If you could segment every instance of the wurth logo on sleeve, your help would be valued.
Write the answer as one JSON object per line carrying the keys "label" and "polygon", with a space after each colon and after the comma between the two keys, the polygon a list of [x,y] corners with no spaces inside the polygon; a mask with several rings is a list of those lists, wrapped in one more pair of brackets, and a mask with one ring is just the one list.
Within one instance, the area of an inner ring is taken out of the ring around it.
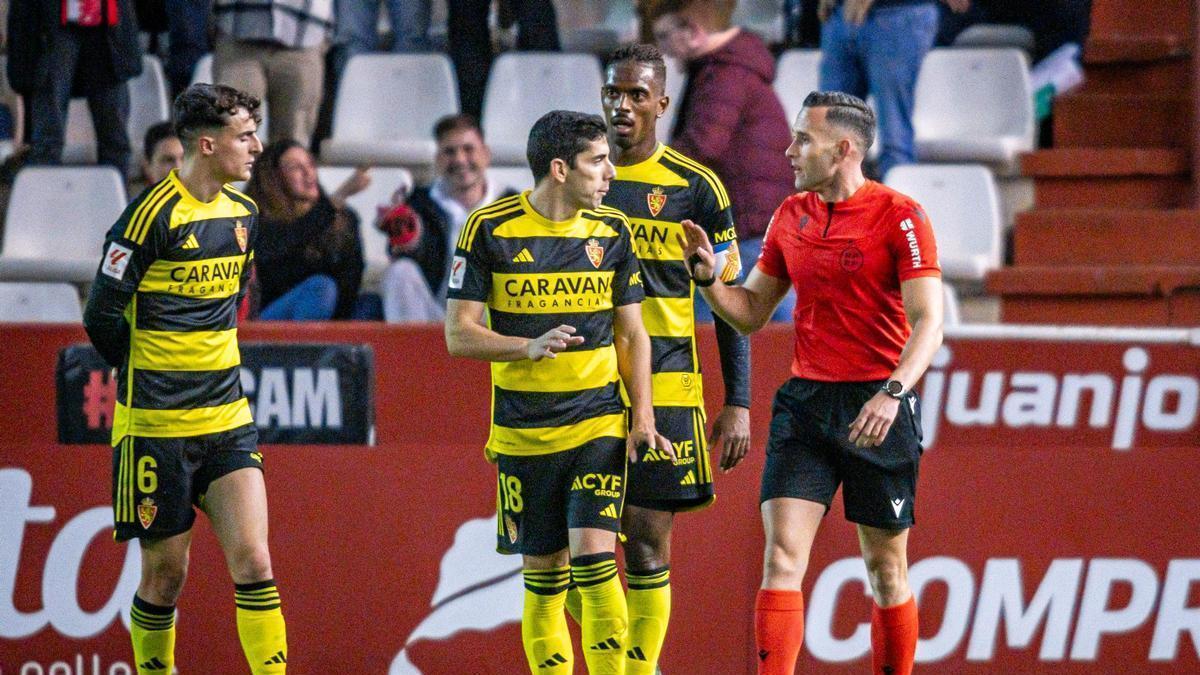
{"label": "wurth logo on sleeve", "polygon": [[901,231],[905,233],[905,237],[910,253],[913,268],[921,267],[922,263],[922,257],[915,233],[915,226],[910,218],[906,218],[899,225]]}

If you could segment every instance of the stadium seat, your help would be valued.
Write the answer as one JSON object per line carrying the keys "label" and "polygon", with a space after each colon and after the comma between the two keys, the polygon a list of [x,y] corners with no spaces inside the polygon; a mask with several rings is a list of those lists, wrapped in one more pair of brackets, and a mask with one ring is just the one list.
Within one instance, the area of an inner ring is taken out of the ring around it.
{"label": "stadium seat", "polygon": [[944,302],[943,313],[943,326],[956,326],[962,324],[961,310],[957,292],[953,285],[945,280],[942,285],[943,289]]}
{"label": "stadium seat", "polygon": [[[392,195],[398,187],[405,186],[406,192],[413,187],[413,175],[406,169],[395,167],[376,167],[371,170],[371,183],[366,189],[350,198],[346,204],[359,216],[365,266],[364,277],[368,285],[374,285],[390,263],[387,253],[387,237],[375,227],[378,206],[390,203]],[[325,192],[330,193],[337,189],[354,171],[354,166],[319,166],[318,179]]]}
{"label": "stadium seat", "polygon": [[741,26],[759,35],[767,44],[776,44],[782,42],[784,35],[784,17],[782,9],[782,3],[777,0],[739,0],[731,20],[734,25]]}
{"label": "stadium seat", "polygon": [[508,52],[498,57],[493,64],[485,92],[482,124],[486,139],[492,151],[494,165],[526,166],[526,148],[529,132],[535,121],[548,111],[559,109],[600,114],[602,81],[599,61],[592,55],[578,54],[530,52]]}
{"label": "stadium seat", "polygon": [[669,143],[679,108],[681,104],[687,77],[686,71],[682,63],[675,59],[664,56],[667,68],[665,94],[671,99],[662,118],[659,119],[656,127],[658,140]]}
{"label": "stadium seat", "polygon": [[[142,143],[146,130],[152,125],[169,119],[171,114],[166,81],[162,65],[157,57],[148,55],[143,57],[143,70],[140,76],[129,80],[130,112],[126,126],[133,158],[140,158],[142,153]],[[69,105],[66,136],[64,145],[63,162],[69,164],[94,163],[97,157],[92,117],[84,98],[74,98]]]}
{"label": "stadium seat", "polygon": [[1002,220],[998,193],[992,173],[983,165],[902,165],[893,168],[884,179],[887,185],[913,198],[925,208],[936,234],[940,263],[946,278],[964,280],[982,280],[987,272],[1000,267],[1002,259]]}
{"label": "stadium seat", "polygon": [[321,161],[336,164],[354,164],[367,163],[414,166],[432,166],[436,149],[432,132],[435,122],[443,116],[457,113],[459,109],[457,87],[449,58],[442,54],[371,54],[355,56],[349,62],[340,81],[334,113],[332,136],[321,145]]}
{"label": "stadium seat", "polygon": [[921,162],[980,162],[992,165],[1004,173],[1016,172],[1019,154],[1032,150],[1035,145],[1035,124],[1028,63],[1025,54],[1017,49],[934,49],[926,56],[919,74],[915,93],[913,122],[917,155]]}
{"label": "stadium seat", "polygon": [[1009,47],[1021,49],[1027,53],[1033,53],[1035,46],[1035,38],[1033,32],[1024,26],[1007,24],[995,24],[983,23],[969,26],[956,37],[953,43],[954,47],[991,47],[1002,48]]}
{"label": "stadium seat", "polygon": [[23,281],[60,281],[83,282],[92,280],[99,264],[105,235],[128,203],[121,175],[113,167],[27,167],[18,173],[7,210],[3,240],[0,250],[0,279]]}
{"label": "stadium seat", "polygon": [[38,283],[0,282],[0,322],[29,322],[82,323],[82,310],[78,291],[73,285],[66,283]]}
{"label": "stadium seat", "polygon": [[489,182],[495,185],[501,191],[509,189],[520,191],[534,188],[534,181],[531,171],[526,167],[493,167],[486,169]]}
{"label": "stadium seat", "polygon": [[777,62],[776,77],[773,87],[784,108],[789,124],[793,123],[806,96],[819,88],[819,77],[821,58],[821,51],[817,49],[792,49],[783,53]]}

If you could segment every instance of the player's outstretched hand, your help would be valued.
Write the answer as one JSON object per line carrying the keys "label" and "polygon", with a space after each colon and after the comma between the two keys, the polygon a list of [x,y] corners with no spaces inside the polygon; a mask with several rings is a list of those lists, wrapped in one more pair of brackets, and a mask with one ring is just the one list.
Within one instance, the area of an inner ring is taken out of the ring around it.
{"label": "player's outstretched hand", "polygon": [[715,273],[715,255],[711,244],[704,230],[692,221],[686,219],[681,222],[683,229],[683,236],[676,235],[677,240],[681,247],[684,260],[693,279],[707,280],[712,278]]}
{"label": "player's outstretched hand", "polygon": [[709,446],[715,449],[718,443],[721,444],[720,465],[722,472],[728,472],[737,466],[744,458],[749,450],[750,438],[749,411],[744,407],[726,404],[718,415],[713,425]]}
{"label": "player's outstretched hand", "polygon": [[641,448],[646,447],[658,450],[665,450],[672,463],[677,459],[673,444],[652,426],[648,428],[639,428],[635,426],[629,433],[627,437],[627,455],[630,463],[635,463],[639,461],[639,452]]}
{"label": "player's outstretched hand", "polygon": [[530,342],[527,347],[527,354],[529,359],[536,362],[544,358],[556,358],[557,353],[565,350],[569,347],[578,346],[584,342],[584,337],[573,335],[577,331],[573,326],[565,325],[560,325]]}
{"label": "player's outstretched hand", "polygon": [[880,445],[887,435],[897,415],[900,401],[880,391],[865,403],[858,416],[849,426],[849,440],[860,448]]}

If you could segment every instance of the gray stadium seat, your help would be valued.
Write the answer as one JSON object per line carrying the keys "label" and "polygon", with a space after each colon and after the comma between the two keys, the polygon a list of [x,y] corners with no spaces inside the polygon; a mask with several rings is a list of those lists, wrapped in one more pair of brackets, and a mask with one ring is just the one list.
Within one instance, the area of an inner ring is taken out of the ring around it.
{"label": "gray stadium seat", "polygon": [[99,264],[105,235],[127,205],[127,199],[122,178],[113,167],[27,167],[18,174],[8,206],[0,255],[0,279],[26,281],[60,281],[83,282],[92,280]]}
{"label": "gray stadium seat", "polygon": [[82,310],[78,291],[73,285],[66,283],[42,283],[0,282],[0,322],[82,323]]}
{"label": "gray stadium seat", "polygon": [[773,87],[784,108],[789,124],[793,124],[806,96],[819,88],[819,75],[822,52],[818,49],[792,49],[783,53],[777,62],[776,77]]}

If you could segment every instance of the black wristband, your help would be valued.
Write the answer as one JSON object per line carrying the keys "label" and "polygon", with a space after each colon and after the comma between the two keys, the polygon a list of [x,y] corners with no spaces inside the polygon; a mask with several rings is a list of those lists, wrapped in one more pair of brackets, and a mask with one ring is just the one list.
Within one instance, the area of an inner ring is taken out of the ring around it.
{"label": "black wristband", "polygon": [[704,281],[697,278],[695,271],[697,265],[702,261],[697,252],[688,258],[688,270],[693,282],[699,287],[707,287],[712,286],[716,279],[715,273],[708,280]]}

